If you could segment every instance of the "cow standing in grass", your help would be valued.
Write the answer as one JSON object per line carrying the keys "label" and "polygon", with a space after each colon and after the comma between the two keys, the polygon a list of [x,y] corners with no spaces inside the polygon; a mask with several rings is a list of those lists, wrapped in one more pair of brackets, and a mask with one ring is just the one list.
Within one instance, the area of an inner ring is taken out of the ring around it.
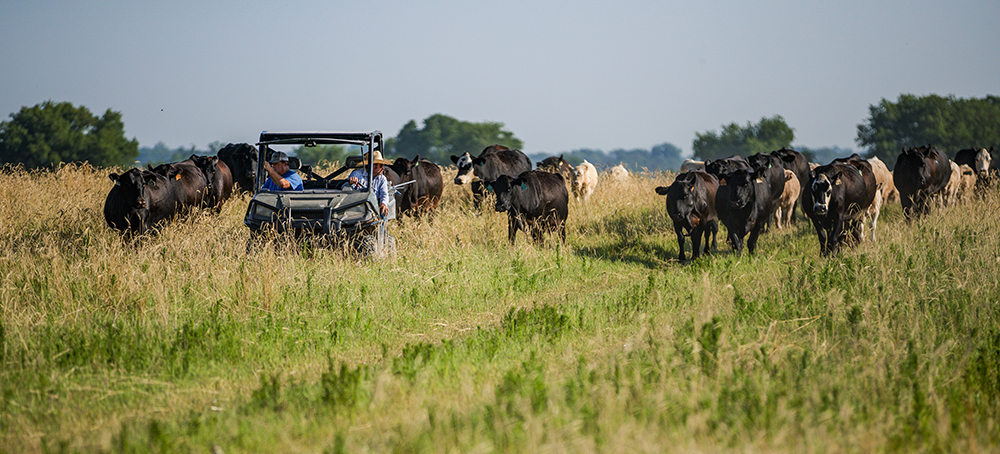
{"label": "cow standing in grass", "polygon": [[686,229],[692,240],[692,260],[696,259],[702,254],[701,243],[703,236],[705,242],[704,253],[708,255],[710,248],[717,249],[718,222],[715,204],[719,181],[715,176],[702,171],[692,171],[679,174],[669,187],[658,187],[654,189],[657,194],[666,196],[666,210],[673,224],[679,248],[678,259],[685,262],[685,247],[684,232]]}
{"label": "cow standing in grass", "polygon": [[803,211],[811,221],[817,233],[822,255],[828,255],[836,252],[850,235],[852,245],[860,242],[863,230],[863,219],[876,194],[858,168],[850,164],[834,162],[828,165],[818,167],[813,170],[802,200]]}
{"label": "cow standing in grass", "polygon": [[565,225],[568,213],[568,193],[562,175],[533,170],[519,174],[516,178],[500,175],[496,180],[487,182],[486,188],[496,194],[495,211],[508,213],[508,236],[510,243],[514,243],[517,230],[524,230],[537,244],[542,241],[544,232],[559,232],[561,240],[565,242]]}
{"label": "cow standing in grass", "polygon": [[452,155],[450,160],[458,166],[458,172],[454,180],[456,185],[469,184],[473,195],[473,204],[475,209],[479,210],[485,188],[485,182],[493,181],[502,175],[513,177],[519,175],[523,172],[531,170],[531,161],[521,150],[513,150],[501,145],[492,145],[484,149],[479,156],[474,158],[467,152],[460,156]]}
{"label": "cow standing in grass", "polygon": [[893,170],[893,182],[900,195],[900,200],[905,218],[909,220],[924,215],[929,211],[932,199],[941,195],[945,188],[951,176],[950,160],[937,147],[927,146],[905,149],[898,157]]}

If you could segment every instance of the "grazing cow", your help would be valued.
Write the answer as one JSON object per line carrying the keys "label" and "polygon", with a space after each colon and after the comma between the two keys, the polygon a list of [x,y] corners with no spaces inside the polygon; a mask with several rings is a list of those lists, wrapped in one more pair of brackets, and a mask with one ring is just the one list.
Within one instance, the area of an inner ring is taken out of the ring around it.
{"label": "grazing cow", "polygon": [[899,194],[894,185],[892,172],[890,172],[884,162],[877,157],[871,157],[868,160],[875,175],[876,182],[881,189],[881,199],[883,203],[899,203]]}
{"label": "grazing cow", "polygon": [[[719,182],[716,177],[703,171],[690,171],[678,175],[669,187],[656,187],[655,192],[660,195],[666,195],[666,209],[673,223],[679,249],[678,260],[685,261],[685,250],[684,229],[688,232],[692,242],[692,261],[701,255],[701,240],[704,235],[705,246],[704,253],[709,254],[709,247],[717,248],[718,223],[715,202]],[[711,235],[711,244],[708,242]]]}
{"label": "grazing cow", "polygon": [[574,170],[573,166],[571,165],[561,155],[557,157],[548,157],[536,164],[536,169],[552,173],[557,173],[563,176],[565,181],[571,181]]}
{"label": "grazing cow", "polygon": [[748,250],[752,255],[755,250],[758,237],[773,212],[773,196],[769,181],[763,174],[748,168],[736,170],[720,180],[720,186],[716,195],[716,208],[719,218],[728,230],[728,239],[734,251],[738,254],[742,252],[743,246],[743,238],[749,233],[746,244]]}
{"label": "grazing cow", "polygon": [[217,212],[221,211],[222,205],[229,199],[232,194],[234,185],[232,175],[229,168],[224,161],[214,156],[202,156],[192,155],[189,159],[200,169],[206,178],[207,186],[207,190],[203,203],[205,207],[214,209]]}
{"label": "grazing cow", "polygon": [[681,174],[682,173],[696,170],[705,171],[705,161],[696,160],[690,159],[685,159],[682,163],[679,170]]}
{"label": "grazing cow", "polygon": [[108,177],[115,183],[105,200],[104,215],[107,223],[110,227],[129,234],[140,234],[145,233],[159,224],[173,218],[185,205],[178,196],[178,190],[181,185],[174,185],[168,177],[151,171],[134,168],[121,174],[111,173]]}
{"label": "grazing cow", "polygon": [[834,162],[828,165],[820,166],[813,170],[802,199],[802,210],[811,221],[817,233],[822,254],[827,255],[836,252],[844,241],[846,235],[851,234],[855,244],[861,240],[863,225],[863,219],[874,198],[874,193],[869,193],[869,185],[859,168],[847,163]]}
{"label": "grazing cow", "polygon": [[927,146],[904,149],[897,159],[893,172],[893,182],[899,193],[904,216],[907,220],[924,215],[928,212],[932,198],[939,195],[943,191],[949,180],[951,172],[949,159],[938,149],[932,146]]}
{"label": "grazing cow", "polygon": [[218,151],[217,155],[228,167],[232,176],[234,185],[237,190],[253,193],[256,189],[256,181],[257,161],[258,151],[254,146],[246,143],[242,143],[236,144],[230,143]]}
{"label": "grazing cow", "polygon": [[609,169],[608,174],[608,178],[611,182],[616,183],[622,183],[628,181],[630,177],[629,171],[621,164],[619,164]]}
{"label": "grazing cow", "polygon": [[726,158],[714,160],[705,160],[705,170],[706,172],[714,175],[721,180],[730,174],[740,169],[749,169],[750,167],[748,162],[743,157],[736,155],[734,155]]}
{"label": "grazing cow", "polygon": [[834,160],[833,163],[847,164],[855,168],[861,175],[865,185],[865,191],[864,200],[868,202],[868,207],[865,211],[860,227],[858,236],[859,240],[865,238],[865,219],[871,227],[871,233],[872,241],[875,242],[875,230],[882,203],[882,193],[872,166],[870,162],[864,159],[857,153],[853,153],[852,155],[846,158],[839,158]]}
{"label": "grazing cow", "polygon": [[484,149],[479,156],[474,158],[467,152],[460,156],[451,155],[451,160],[458,166],[458,173],[454,180],[456,185],[470,184],[474,206],[478,211],[482,199],[486,181],[495,181],[501,174],[513,177],[531,169],[531,161],[521,150],[513,150],[501,145],[492,145]]}
{"label": "grazing cow", "polygon": [[401,182],[414,182],[400,188],[397,203],[397,207],[400,213],[419,216],[425,213],[430,214],[435,210],[441,200],[443,189],[443,180],[440,167],[426,159],[420,159],[419,155],[411,161],[401,157],[396,159],[390,168],[399,175]]}
{"label": "grazing cow", "polygon": [[587,202],[594,191],[598,183],[598,174],[594,165],[585,160],[575,168],[572,178],[572,190],[577,201],[584,200],[582,201]]}
{"label": "grazing cow", "polygon": [[163,164],[150,168],[149,171],[167,177],[174,190],[177,202],[186,207],[204,206],[204,201],[208,195],[208,181],[203,171],[189,158],[188,160],[172,163]]}
{"label": "grazing cow", "polygon": [[486,187],[496,194],[495,211],[508,213],[508,235],[510,243],[514,243],[517,230],[522,230],[531,235],[536,243],[542,242],[544,231],[559,232],[562,242],[565,242],[565,224],[568,212],[568,194],[562,175],[534,170],[529,170],[513,178],[503,174],[495,180],[488,182]]}
{"label": "grazing cow", "polygon": [[784,225],[789,225],[791,221],[794,207],[797,203],[801,192],[801,186],[798,178],[794,172],[788,169],[783,169],[785,181],[782,192],[778,200],[775,212],[775,224],[778,229],[782,229]]}

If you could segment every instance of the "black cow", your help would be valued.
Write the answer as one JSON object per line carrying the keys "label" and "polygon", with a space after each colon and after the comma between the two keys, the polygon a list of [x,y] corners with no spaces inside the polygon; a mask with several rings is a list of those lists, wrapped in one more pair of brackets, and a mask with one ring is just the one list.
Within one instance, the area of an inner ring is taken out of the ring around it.
{"label": "black cow", "polygon": [[228,167],[232,175],[233,182],[236,189],[252,193],[256,190],[256,176],[258,151],[254,146],[246,143],[242,143],[236,144],[230,143],[218,151],[217,155]]}
{"label": "black cow", "polygon": [[737,155],[734,155],[726,158],[714,160],[705,160],[705,170],[706,172],[715,176],[721,180],[730,174],[740,169],[749,169],[750,167],[749,163],[742,157]]}
{"label": "black cow", "polygon": [[192,159],[159,165],[148,170],[167,177],[180,204],[188,207],[204,206],[204,201],[208,195],[208,181],[205,175]]}
{"label": "black cow", "polygon": [[666,195],[666,210],[673,223],[679,247],[679,260],[685,261],[685,250],[684,229],[691,236],[692,246],[692,261],[700,256],[702,235],[704,235],[705,244],[704,253],[709,254],[709,239],[711,235],[711,248],[717,248],[718,221],[715,204],[719,181],[715,176],[703,171],[689,171],[678,175],[669,187],[656,187],[655,192],[660,195]]}
{"label": "black cow", "polygon": [[233,178],[229,168],[224,161],[215,156],[204,156],[192,155],[189,159],[200,169],[206,178],[207,188],[203,203],[205,207],[214,209],[217,213],[221,210],[222,206],[230,197],[233,191]]}
{"label": "black cow", "polygon": [[[451,159],[458,167],[458,173],[454,180],[456,185],[471,183],[474,207],[479,210],[486,182],[495,180],[502,175],[514,177],[532,169],[530,160],[521,150],[513,150],[501,145],[492,145],[484,149],[478,157],[474,158],[467,152],[460,156],[451,155]],[[473,181],[477,177],[480,181]]]}
{"label": "black cow", "polygon": [[[755,251],[757,240],[763,228],[773,215],[775,201],[769,181],[764,174],[753,169],[745,168],[736,170],[720,180],[720,186],[716,195],[716,208],[719,218],[727,228],[729,241],[734,251],[738,254],[742,252],[744,237],[749,233],[746,244],[751,255]],[[783,190],[783,185],[775,190],[779,192]]]}
{"label": "black cow", "polygon": [[104,213],[107,225],[124,233],[137,234],[145,233],[159,224],[174,217],[185,205],[179,201],[177,191],[178,185],[171,184],[171,180],[163,175],[146,170],[133,168],[120,175],[116,173],[109,174],[109,178],[115,183],[105,200]]}
{"label": "black cow", "polygon": [[438,205],[442,197],[443,189],[443,180],[440,167],[426,159],[420,159],[419,154],[411,161],[401,157],[396,159],[390,168],[400,175],[401,183],[414,182],[400,188],[397,207],[401,213],[409,214],[418,216],[424,213],[432,213]]}
{"label": "black cow", "polygon": [[851,235],[852,244],[857,244],[860,240],[864,217],[875,196],[875,187],[874,176],[869,169],[865,174],[856,159],[848,162],[836,162],[818,167],[812,171],[804,192],[802,202],[803,213],[810,219],[817,233],[822,254],[828,255],[837,251],[847,235]]}
{"label": "black cow", "polygon": [[544,231],[554,232],[558,231],[563,242],[565,242],[565,225],[568,213],[568,193],[563,177],[558,174],[534,170],[530,170],[520,174],[515,178],[501,174],[496,180],[487,182],[486,187],[496,194],[495,211],[508,213],[508,235],[510,243],[514,243],[517,230],[522,230],[531,235],[536,243],[542,242]]}
{"label": "black cow", "polygon": [[[784,147],[780,149],[773,151],[769,154],[778,158],[784,168],[793,172],[798,179],[800,186],[800,192],[797,199],[800,202],[805,189],[805,184],[810,177],[810,170],[808,162],[804,155],[795,150]],[[797,209],[798,203],[793,205],[791,218],[794,222],[794,213]]]}
{"label": "black cow", "polygon": [[771,154],[757,153],[746,158],[750,166],[757,174],[762,176],[768,180],[769,187],[774,189],[771,192],[772,197],[771,204],[765,207],[765,210],[770,213],[770,217],[766,222],[769,224],[777,207],[778,202],[783,191],[786,180],[781,159]]}
{"label": "black cow", "polygon": [[536,169],[539,170],[562,175],[565,181],[572,182],[574,167],[571,165],[560,155],[546,158],[536,164]]}
{"label": "black cow", "polygon": [[897,159],[893,172],[893,181],[899,193],[904,215],[907,220],[921,216],[929,211],[932,197],[938,195],[946,186],[951,176],[950,160],[938,149],[930,145],[926,146],[904,149]]}

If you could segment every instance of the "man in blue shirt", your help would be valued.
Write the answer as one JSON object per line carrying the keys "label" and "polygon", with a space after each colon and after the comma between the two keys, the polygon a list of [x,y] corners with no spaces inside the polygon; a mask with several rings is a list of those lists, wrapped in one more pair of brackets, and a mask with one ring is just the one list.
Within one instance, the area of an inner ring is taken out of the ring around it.
{"label": "man in blue shirt", "polygon": [[285,152],[276,151],[272,155],[270,160],[264,164],[264,168],[269,176],[261,189],[273,191],[286,190],[299,191],[303,190],[303,182],[300,176],[294,171],[289,168],[288,157]]}
{"label": "man in blue shirt", "polygon": [[[386,204],[389,196],[389,184],[384,174],[384,165],[392,165],[390,161],[383,159],[381,153],[376,150],[373,154],[373,174],[374,172],[373,185],[374,191],[379,204],[381,214],[384,218],[388,213],[388,208]],[[358,190],[366,190],[368,182],[367,163],[366,160],[362,168],[352,171],[348,178],[348,184],[352,188]]]}

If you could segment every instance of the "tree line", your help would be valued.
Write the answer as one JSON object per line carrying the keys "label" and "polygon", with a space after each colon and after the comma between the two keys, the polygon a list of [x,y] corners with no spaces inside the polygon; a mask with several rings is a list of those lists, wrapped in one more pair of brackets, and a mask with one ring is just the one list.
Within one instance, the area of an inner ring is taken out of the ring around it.
{"label": "tree line", "polygon": [[[183,160],[193,154],[213,155],[226,144],[214,141],[205,149],[179,147],[171,149],[161,142],[152,147],[139,148],[137,139],[126,139],[121,113],[109,109],[101,116],[94,115],[85,107],[50,100],[31,107],[23,107],[0,124],[0,163],[20,164],[27,168],[51,167],[63,162],[88,162],[96,166],[130,166],[139,160],[143,165]],[[959,149],[974,147],[1000,147],[1000,97],[989,95],[984,98],[958,98],[951,96],[901,94],[895,102],[885,99],[869,107],[869,117],[857,126],[857,143],[866,157],[876,156],[891,165],[903,148],[932,144],[952,154]],[[466,122],[438,113],[423,120],[422,126],[412,119],[404,125],[396,136],[386,139],[387,156],[423,157],[440,164],[451,164],[450,156],[469,152],[475,154],[490,145],[500,144],[523,151],[524,142],[500,122]],[[696,132],[692,147],[694,159],[717,159],[735,155],[745,156],[786,147],[795,148],[813,162],[824,162],[850,154],[853,150],[834,147],[812,149],[793,146],[794,131],[779,114],[753,123],[723,125],[719,131]],[[575,165],[586,160],[600,167],[623,164],[634,170],[678,169],[683,159],[680,147],[663,142],[648,149],[615,149],[607,152],[595,149],[578,149],[562,153],[563,158]],[[339,145],[296,149],[296,153],[305,163],[342,162],[353,150]],[[527,153],[535,162],[552,155],[535,153]]]}

